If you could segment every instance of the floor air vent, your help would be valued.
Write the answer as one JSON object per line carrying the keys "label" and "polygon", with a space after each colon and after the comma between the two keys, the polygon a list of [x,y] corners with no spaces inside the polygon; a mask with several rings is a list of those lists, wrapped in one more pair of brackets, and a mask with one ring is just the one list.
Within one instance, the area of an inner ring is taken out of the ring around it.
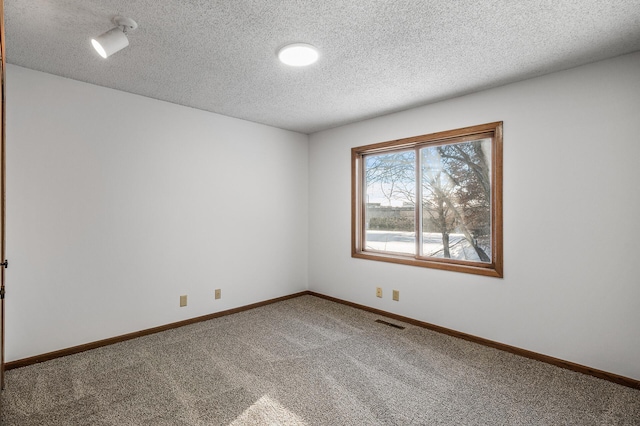
{"label": "floor air vent", "polygon": [[405,329],[405,327],[395,324],[379,319],[378,318],[375,322],[390,326],[398,329]]}

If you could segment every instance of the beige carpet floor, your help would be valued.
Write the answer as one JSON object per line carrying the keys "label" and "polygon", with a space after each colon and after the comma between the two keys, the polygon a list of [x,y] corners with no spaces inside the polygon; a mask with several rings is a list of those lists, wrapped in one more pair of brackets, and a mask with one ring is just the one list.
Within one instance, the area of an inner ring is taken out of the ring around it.
{"label": "beige carpet floor", "polygon": [[304,296],[271,305],[7,372],[6,390],[0,395],[2,426],[55,425],[430,425],[640,425],[640,391],[387,319],[406,327],[403,331],[374,321],[380,316],[311,296]]}

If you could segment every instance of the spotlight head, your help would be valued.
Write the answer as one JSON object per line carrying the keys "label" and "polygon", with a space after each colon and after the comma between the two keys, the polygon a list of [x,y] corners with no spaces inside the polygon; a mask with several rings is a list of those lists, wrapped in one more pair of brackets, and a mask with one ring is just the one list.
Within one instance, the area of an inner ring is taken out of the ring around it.
{"label": "spotlight head", "polygon": [[113,19],[113,21],[117,26],[99,36],[92,39],[91,42],[94,48],[102,58],[106,58],[126,47],[130,44],[126,35],[127,31],[132,30],[137,28],[137,23],[131,19],[124,17],[118,16]]}

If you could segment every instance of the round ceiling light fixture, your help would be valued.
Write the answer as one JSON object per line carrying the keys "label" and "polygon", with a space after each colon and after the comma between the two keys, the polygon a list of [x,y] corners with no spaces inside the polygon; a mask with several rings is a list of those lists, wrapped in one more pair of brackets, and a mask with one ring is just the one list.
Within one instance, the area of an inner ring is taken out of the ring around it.
{"label": "round ceiling light fixture", "polygon": [[312,45],[304,43],[296,43],[288,45],[281,48],[278,53],[278,57],[281,62],[287,65],[300,67],[303,66],[307,66],[312,64],[318,60],[319,54],[318,50]]}

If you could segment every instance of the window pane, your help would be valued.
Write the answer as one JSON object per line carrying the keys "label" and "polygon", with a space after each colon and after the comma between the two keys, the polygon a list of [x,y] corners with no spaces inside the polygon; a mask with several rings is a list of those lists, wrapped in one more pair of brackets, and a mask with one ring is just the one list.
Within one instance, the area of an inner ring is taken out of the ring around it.
{"label": "window pane", "polygon": [[480,140],[420,148],[422,181],[422,195],[423,257],[447,258],[491,263],[491,139]]}
{"label": "window pane", "polygon": [[364,162],[365,184],[364,199],[365,207],[365,250],[411,254],[415,254],[415,186],[415,171],[416,155],[415,150],[405,151],[366,156]]}

